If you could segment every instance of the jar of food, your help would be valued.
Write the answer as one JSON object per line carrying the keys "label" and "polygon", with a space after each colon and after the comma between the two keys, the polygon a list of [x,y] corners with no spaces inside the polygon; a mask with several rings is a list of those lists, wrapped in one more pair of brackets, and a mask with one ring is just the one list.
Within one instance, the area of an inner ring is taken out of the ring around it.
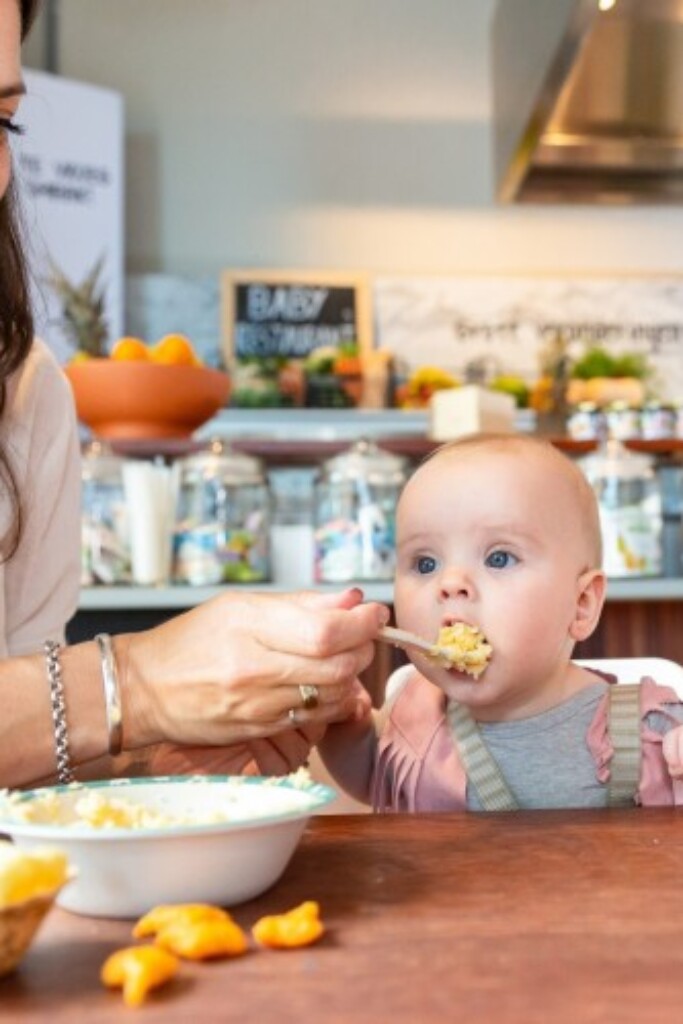
{"label": "jar of food", "polygon": [[676,424],[677,414],[674,406],[655,401],[649,401],[643,408],[641,414],[641,420],[642,438],[650,440],[674,438],[676,431]]}
{"label": "jar of food", "polygon": [[606,409],[607,433],[609,438],[617,440],[626,440],[641,437],[641,418],[639,409],[625,401],[619,400],[611,403]]}
{"label": "jar of food", "polygon": [[674,436],[679,439],[683,439],[683,402],[678,402],[674,404],[675,414],[675,432]]}
{"label": "jar of food", "polygon": [[579,462],[594,490],[598,501],[603,544],[603,567],[608,577],[651,576],[660,574],[662,569],[662,496],[653,461],[650,457],[628,451],[619,441],[608,441],[601,449]]}
{"label": "jar of food", "polygon": [[269,541],[271,510],[271,496],[266,474],[259,459],[237,452],[221,442],[213,441],[208,449],[179,460],[179,482],[173,548],[173,581],[199,586],[226,583],[252,583],[270,579]]}
{"label": "jar of food", "polygon": [[581,402],[571,410],[567,423],[567,432],[570,437],[576,440],[596,440],[601,441],[605,439],[607,431],[606,419],[603,411],[595,402]]}
{"label": "jar of food", "polygon": [[108,445],[98,440],[84,446],[82,454],[81,553],[81,582],[83,586],[100,585],[127,584],[131,581],[131,554],[129,520],[123,480],[123,459],[116,456]]}
{"label": "jar of food", "polygon": [[393,578],[395,566],[395,512],[397,500],[408,475],[405,460],[381,449],[371,441],[361,440],[345,452],[325,462],[316,480],[314,488],[315,562],[316,579],[321,582],[343,583],[352,581],[389,580]]}

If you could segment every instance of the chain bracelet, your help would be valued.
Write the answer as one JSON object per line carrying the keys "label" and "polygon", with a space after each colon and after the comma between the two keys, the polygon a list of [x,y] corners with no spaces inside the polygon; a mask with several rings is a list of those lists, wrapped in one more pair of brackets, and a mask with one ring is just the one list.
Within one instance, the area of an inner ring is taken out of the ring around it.
{"label": "chain bracelet", "polygon": [[58,642],[48,639],[44,644],[44,650],[46,658],[54,732],[58,781],[62,784],[69,784],[75,779],[71,766],[66,718],[66,711],[60,661],[59,656],[60,646]]}

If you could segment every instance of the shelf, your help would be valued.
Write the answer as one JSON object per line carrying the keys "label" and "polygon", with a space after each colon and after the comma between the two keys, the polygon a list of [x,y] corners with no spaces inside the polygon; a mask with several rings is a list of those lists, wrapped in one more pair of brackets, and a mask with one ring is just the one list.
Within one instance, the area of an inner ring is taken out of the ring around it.
{"label": "shelf", "polygon": [[[290,440],[260,437],[239,437],[229,442],[235,450],[262,458],[266,462],[286,466],[303,466],[334,456],[347,449],[350,443],[348,439],[296,439]],[[150,458],[159,457],[171,459],[190,454],[206,447],[206,442],[195,439],[170,439],[113,441],[112,446],[117,453],[130,458]],[[414,435],[388,435],[377,438],[378,444],[385,450],[411,460],[419,460],[431,453],[440,444],[424,436]],[[683,439],[649,441],[637,440],[626,442],[627,448],[655,456],[683,456]],[[577,456],[591,453],[597,446],[595,442],[580,441],[565,437],[547,438],[561,450],[568,454]]]}
{"label": "shelf", "polygon": [[[291,591],[291,587],[271,583],[241,587],[233,586],[199,587],[183,586],[137,587],[130,586],[82,588],[78,610],[85,611],[158,609],[180,610],[192,607],[220,594],[230,592],[235,594],[257,592],[274,593]],[[609,580],[608,585],[607,600],[611,602],[646,601],[683,601],[683,578],[648,578]],[[358,583],[363,589],[366,599],[390,604],[393,596],[393,585],[389,582]],[[325,592],[339,592],[343,585],[315,585],[314,589]]]}

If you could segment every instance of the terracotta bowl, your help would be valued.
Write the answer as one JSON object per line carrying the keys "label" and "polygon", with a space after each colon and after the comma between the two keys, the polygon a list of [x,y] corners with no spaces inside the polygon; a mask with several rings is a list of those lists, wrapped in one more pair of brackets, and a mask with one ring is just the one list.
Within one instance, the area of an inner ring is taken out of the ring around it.
{"label": "terracotta bowl", "polygon": [[227,403],[230,393],[230,376],[220,371],[204,367],[173,365],[136,361],[118,361],[107,359],[91,359],[67,365],[64,369],[73,389],[78,417],[95,435],[105,438],[162,438],[187,436],[213,416]]}

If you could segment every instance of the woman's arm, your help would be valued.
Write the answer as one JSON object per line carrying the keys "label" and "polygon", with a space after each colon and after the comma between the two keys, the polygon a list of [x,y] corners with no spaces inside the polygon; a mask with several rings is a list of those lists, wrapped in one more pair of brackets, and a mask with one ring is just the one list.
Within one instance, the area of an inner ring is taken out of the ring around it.
{"label": "woman's arm", "polygon": [[[115,637],[113,646],[121,688],[124,746],[129,755],[160,743],[218,747],[250,744],[250,753],[263,761],[274,757],[286,764],[292,741],[309,742],[309,730],[349,717],[358,706],[356,677],[370,664],[374,651],[373,639],[389,611],[378,604],[363,604],[360,591],[351,590],[338,594],[305,593],[285,595],[226,593],[152,630]],[[12,787],[32,784],[55,773],[55,751],[48,683],[43,655],[0,660],[0,785]],[[108,742],[99,651],[93,642],[63,649],[61,659],[71,760],[76,765],[92,761],[107,753]],[[303,711],[300,684],[316,685],[320,705]],[[286,737],[294,731],[290,711],[295,711],[297,737]],[[272,748],[254,742],[271,739]]]}

